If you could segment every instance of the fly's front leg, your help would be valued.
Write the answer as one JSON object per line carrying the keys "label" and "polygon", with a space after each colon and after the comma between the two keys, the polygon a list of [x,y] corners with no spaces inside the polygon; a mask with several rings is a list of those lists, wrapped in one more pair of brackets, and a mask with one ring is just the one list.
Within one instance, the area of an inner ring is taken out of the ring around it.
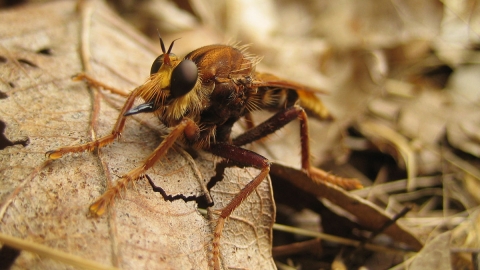
{"label": "fly's front leg", "polygon": [[84,81],[89,85],[98,88],[102,88],[102,89],[110,91],[110,92],[124,97],[128,97],[130,95],[129,94],[123,91],[105,84],[84,73],[81,73],[72,78],[75,81]]}
{"label": "fly's front leg", "polygon": [[352,189],[361,188],[362,186],[357,179],[344,178],[333,175],[315,167],[311,166],[310,159],[309,133],[308,130],[308,118],[303,108],[299,106],[293,106],[279,112],[264,122],[247,131],[233,140],[233,145],[241,146],[258,140],[278,130],[293,120],[299,119],[300,123],[301,155],[301,164],[302,168],[309,176],[313,181],[320,181],[329,182],[349,190]]}
{"label": "fly's front leg", "polygon": [[125,113],[131,109],[134,103],[136,97],[135,91],[130,94],[121,110],[120,115],[117,120],[115,125],[110,134],[91,142],[79,145],[73,146],[63,147],[55,150],[51,150],[46,153],[47,158],[52,159],[57,159],[68,153],[74,153],[88,151],[93,151],[94,149],[102,147],[112,143],[116,139],[120,136],[122,131],[124,130],[126,118]]}
{"label": "fly's front leg", "polygon": [[228,204],[228,205],[221,210],[214,232],[213,241],[212,260],[214,269],[220,269],[220,240],[225,223],[226,220],[237,207],[241,204],[243,200],[247,198],[265,178],[268,174],[270,170],[270,162],[264,157],[254,152],[232,145],[219,143],[211,145],[209,151],[215,155],[222,157],[239,164],[253,167],[261,170],[259,174],[240,191]]}
{"label": "fly's front leg", "polygon": [[148,169],[152,167],[158,160],[164,156],[178,138],[183,135],[189,140],[197,138],[199,133],[199,128],[191,119],[185,118],[176,126],[175,126],[162,142],[150,155],[144,162],[142,165],[130,171],[117,181],[116,185],[107,189],[107,191],[92,204],[89,209],[92,215],[99,216],[103,215],[108,208],[113,202],[117,195],[128,186],[128,184],[142,177]]}

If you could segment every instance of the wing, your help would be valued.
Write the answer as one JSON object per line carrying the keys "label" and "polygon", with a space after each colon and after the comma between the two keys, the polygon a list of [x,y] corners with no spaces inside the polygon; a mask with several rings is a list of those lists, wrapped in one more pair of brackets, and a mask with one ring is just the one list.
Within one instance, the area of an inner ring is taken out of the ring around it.
{"label": "wing", "polygon": [[286,107],[291,106],[298,101],[300,106],[304,108],[310,116],[312,116],[322,120],[332,120],[333,118],[321,100],[317,97],[315,93],[326,93],[325,91],[321,91],[317,89],[311,88],[301,84],[282,79],[274,75],[266,73],[256,72],[255,75],[255,79],[253,82],[253,86],[258,88],[261,96],[262,103],[267,104],[267,109],[278,109],[282,107]]}

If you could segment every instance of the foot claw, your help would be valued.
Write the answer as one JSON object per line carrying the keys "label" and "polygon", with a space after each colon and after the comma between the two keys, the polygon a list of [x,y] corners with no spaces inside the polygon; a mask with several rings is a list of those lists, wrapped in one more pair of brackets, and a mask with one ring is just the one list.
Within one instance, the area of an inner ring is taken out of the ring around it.
{"label": "foot claw", "polygon": [[45,153],[46,158],[52,160],[58,159],[62,157],[63,155],[60,151],[56,150],[50,150]]}
{"label": "foot claw", "polygon": [[96,217],[102,216],[105,212],[108,206],[109,202],[102,197],[101,197],[98,199],[89,207],[90,214],[91,214]]}

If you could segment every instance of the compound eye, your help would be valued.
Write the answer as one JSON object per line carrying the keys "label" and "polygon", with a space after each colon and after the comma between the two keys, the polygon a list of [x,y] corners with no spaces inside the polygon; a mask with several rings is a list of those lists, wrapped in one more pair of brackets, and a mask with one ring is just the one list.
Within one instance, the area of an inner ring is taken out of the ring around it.
{"label": "compound eye", "polygon": [[192,90],[196,83],[198,76],[198,69],[195,63],[189,59],[185,59],[180,62],[174,69],[172,72],[170,90],[171,96],[175,98],[180,97],[186,94]]}
{"label": "compound eye", "polygon": [[163,53],[162,55],[158,56],[154,61],[151,67],[151,70],[150,75],[154,75],[153,74],[158,72],[163,63],[164,55]]}

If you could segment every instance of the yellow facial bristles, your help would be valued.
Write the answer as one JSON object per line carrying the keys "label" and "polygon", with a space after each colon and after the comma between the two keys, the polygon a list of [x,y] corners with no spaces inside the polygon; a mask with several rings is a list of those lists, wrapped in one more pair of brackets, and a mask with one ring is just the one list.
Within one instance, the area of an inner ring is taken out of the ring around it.
{"label": "yellow facial bristles", "polygon": [[162,79],[160,75],[158,74],[153,74],[141,87],[137,89],[137,96],[139,96],[143,98],[146,102],[149,102],[154,101],[155,105],[155,107],[158,107],[162,105],[167,95],[163,90],[162,92],[162,85],[161,83]]}

